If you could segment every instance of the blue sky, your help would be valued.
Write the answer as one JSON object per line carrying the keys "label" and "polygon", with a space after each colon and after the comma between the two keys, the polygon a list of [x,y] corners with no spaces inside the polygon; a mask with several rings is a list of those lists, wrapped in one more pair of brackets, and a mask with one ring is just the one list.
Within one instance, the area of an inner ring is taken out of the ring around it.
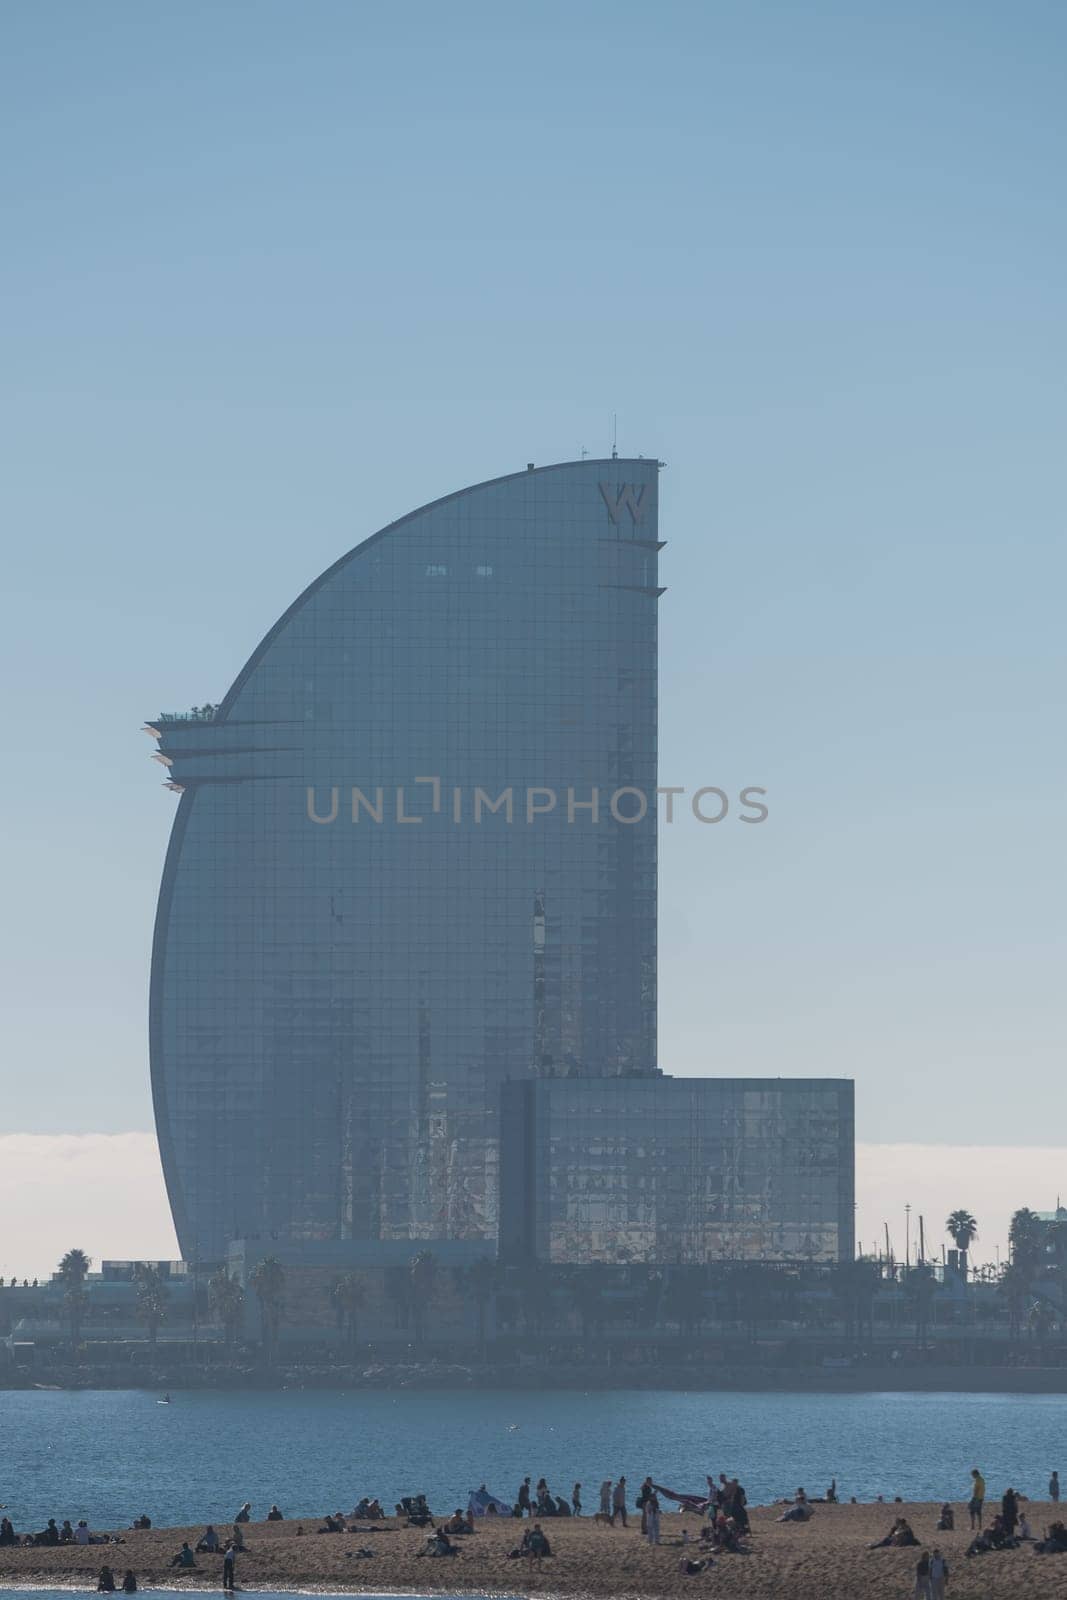
{"label": "blue sky", "polygon": [[615,411],[621,451],[662,457],[661,780],[769,789],[767,825],[664,828],[661,857],[661,1066],[673,1072],[855,1075],[861,1138],[890,1143],[1040,1145],[1063,1112],[1064,301],[1067,13],[1054,4],[439,5],[42,3],[2,18],[4,575],[4,1129],[11,1134],[147,1130],[147,950],[173,803],[139,727],[148,714],[219,698],[261,635],[309,579],[378,526],[438,494],[524,465],[605,452]]}

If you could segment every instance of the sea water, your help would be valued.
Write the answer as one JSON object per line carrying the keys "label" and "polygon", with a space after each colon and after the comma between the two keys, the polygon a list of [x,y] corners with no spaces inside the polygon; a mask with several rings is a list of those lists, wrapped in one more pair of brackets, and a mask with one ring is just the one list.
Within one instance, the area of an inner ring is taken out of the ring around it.
{"label": "sea water", "polygon": [[147,1391],[0,1391],[0,1500],[19,1531],[39,1529],[49,1517],[85,1518],[94,1529],[125,1528],[143,1512],[157,1525],[226,1524],[246,1499],[257,1521],[276,1502],[288,1519],[350,1510],[362,1495],[378,1496],[388,1512],[401,1495],[425,1491],[434,1512],[449,1512],[484,1482],[500,1498],[513,1499],[523,1476],[546,1477],[553,1491],[568,1497],[578,1479],[586,1512],[596,1510],[599,1482],[625,1473],[634,1490],[646,1473],[670,1488],[699,1493],[708,1473],[738,1474],[754,1505],[804,1489],[819,1496],[835,1476],[841,1499],[963,1500],[973,1465],[983,1470],[992,1497],[1008,1486],[1042,1499],[1053,1466],[1067,1483],[1067,1396],[940,1393],[808,1393],[412,1391],[174,1392],[169,1406]]}

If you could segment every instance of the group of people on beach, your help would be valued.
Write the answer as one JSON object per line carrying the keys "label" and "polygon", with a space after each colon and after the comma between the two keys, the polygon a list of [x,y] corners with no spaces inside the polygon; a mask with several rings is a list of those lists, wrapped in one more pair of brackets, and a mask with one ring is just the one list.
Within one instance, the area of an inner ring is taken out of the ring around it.
{"label": "group of people on beach", "polygon": [[[569,1497],[553,1493],[545,1478],[524,1477],[511,1505],[491,1495],[484,1484],[471,1494],[467,1512],[460,1507],[438,1524],[424,1492],[402,1497],[394,1511],[402,1525],[429,1530],[419,1555],[436,1559],[459,1554],[456,1539],[473,1534],[479,1517],[509,1517],[529,1523],[508,1556],[537,1566],[554,1552],[542,1523],[545,1519],[583,1516],[582,1483],[575,1482]],[[704,1522],[694,1543],[683,1524],[681,1569],[688,1573],[706,1572],[719,1552],[744,1552],[750,1528],[746,1491],[737,1478],[720,1471],[717,1480],[708,1474],[706,1494],[678,1493],[645,1476],[632,1503],[640,1518],[640,1533],[652,1547],[660,1544],[663,1499],[676,1503],[682,1511],[699,1513]],[[966,1503],[972,1537],[965,1553],[967,1558],[1028,1545],[1040,1554],[1067,1553],[1067,1525],[1054,1519],[1036,1539],[1027,1516],[1027,1499],[1009,1484],[990,1523],[986,1523],[986,1481],[978,1467],[971,1470]],[[211,1523],[194,1545],[184,1541],[169,1563],[177,1571],[198,1570],[199,1555],[221,1556],[223,1591],[235,1589],[238,1558],[245,1549],[244,1527],[252,1520],[252,1505],[245,1501],[234,1515],[231,1529],[222,1537]],[[19,1535],[7,1515],[0,1517],[0,1546],[81,1546],[125,1543],[121,1533],[92,1533],[86,1521],[48,1519],[44,1529]],[[327,1515],[317,1533],[383,1532],[386,1515],[379,1497],[364,1495],[349,1516],[339,1512]],[[939,1546],[921,1552],[916,1565],[915,1600],[944,1600],[950,1567]],[[630,1527],[627,1477],[601,1481],[594,1519],[610,1527]],[[780,1522],[808,1522],[819,1505],[839,1502],[835,1478],[823,1497],[812,1501],[802,1487],[781,1504]],[[921,1548],[922,1543],[907,1518],[899,1514],[886,1534],[868,1548]],[[120,1583],[110,1565],[100,1568],[97,1591],[137,1593],[137,1575],[128,1567]],[[941,1506],[935,1530],[954,1531],[955,1511],[948,1501]],[[1058,1472],[1052,1471],[1048,1485],[1049,1499],[1057,1507],[1061,1496]],[[144,1513],[131,1524],[132,1531],[151,1530],[152,1520]],[[273,1503],[263,1519],[267,1522],[284,1522],[284,1513]],[[372,1555],[374,1551],[361,1547],[354,1555]],[[305,1534],[302,1523],[294,1529],[297,1536]]]}
{"label": "group of people on beach", "polygon": [[124,1542],[120,1534],[109,1533],[97,1534],[91,1532],[85,1519],[81,1519],[75,1526],[70,1519],[65,1519],[59,1524],[55,1518],[49,1518],[44,1528],[35,1532],[17,1533],[9,1518],[5,1515],[0,1520],[0,1547],[28,1546],[51,1547],[66,1545],[85,1545],[120,1544]]}

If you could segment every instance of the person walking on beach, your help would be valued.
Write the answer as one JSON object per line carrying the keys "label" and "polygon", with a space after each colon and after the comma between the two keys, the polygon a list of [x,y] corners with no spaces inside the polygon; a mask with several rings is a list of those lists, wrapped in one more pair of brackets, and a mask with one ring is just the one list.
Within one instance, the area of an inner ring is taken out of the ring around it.
{"label": "person walking on beach", "polygon": [[946,1588],[949,1576],[949,1567],[939,1549],[935,1547],[931,1553],[930,1562],[930,1584],[932,1600],[945,1600]]}
{"label": "person walking on beach", "polygon": [[612,1493],[611,1523],[613,1527],[617,1517],[621,1517],[622,1524],[625,1529],[628,1525],[626,1507],[626,1481],[625,1476],[620,1476]]}
{"label": "person walking on beach", "polygon": [[581,1482],[576,1482],[573,1487],[571,1501],[573,1515],[579,1518],[582,1514],[581,1495]]}
{"label": "person walking on beach", "polygon": [[1049,1498],[1054,1503],[1058,1503],[1060,1498],[1060,1487],[1058,1475],[1058,1471],[1053,1470],[1049,1482]]}
{"label": "person walking on beach", "polygon": [[916,1578],[914,1592],[914,1600],[932,1600],[931,1578],[930,1573],[931,1557],[924,1551],[916,1565]]}
{"label": "person walking on beach", "polygon": [[599,1493],[600,1499],[600,1514],[606,1517],[610,1517],[612,1508],[612,1480],[608,1479],[602,1482]]}
{"label": "person walking on beach", "polygon": [[226,1591],[234,1591],[235,1585],[236,1549],[231,1541],[224,1554],[222,1588]]}
{"label": "person walking on beach", "polygon": [[983,1510],[986,1484],[980,1470],[976,1467],[971,1469],[972,1487],[968,1508],[969,1512],[971,1529],[982,1529]]}

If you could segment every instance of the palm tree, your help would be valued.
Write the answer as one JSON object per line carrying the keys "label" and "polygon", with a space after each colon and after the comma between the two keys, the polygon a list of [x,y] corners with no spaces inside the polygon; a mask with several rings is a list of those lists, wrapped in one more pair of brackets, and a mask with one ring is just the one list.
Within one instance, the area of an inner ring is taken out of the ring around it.
{"label": "palm tree", "polygon": [[873,1317],[874,1297],[878,1282],[878,1264],[871,1261],[861,1258],[841,1262],[832,1270],[832,1280],[835,1285],[846,1336],[852,1343],[859,1344],[865,1336],[873,1342]]}
{"label": "palm tree", "polygon": [[698,1334],[707,1315],[707,1306],[704,1295],[704,1278],[699,1269],[691,1267],[675,1268],[671,1270],[662,1301],[664,1318],[669,1323],[677,1323],[679,1336]]}
{"label": "palm tree", "polygon": [[84,1285],[90,1266],[90,1258],[79,1247],[67,1251],[59,1264],[58,1275],[64,1287],[64,1299],[70,1321],[71,1345],[75,1349],[80,1342],[81,1326],[86,1300]]}
{"label": "palm tree", "polygon": [[240,1283],[224,1269],[220,1269],[209,1281],[208,1290],[210,1301],[216,1315],[223,1326],[225,1342],[228,1348],[234,1343],[243,1321],[245,1295]]}
{"label": "palm tree", "polygon": [[412,1258],[409,1267],[409,1275],[411,1294],[411,1309],[415,1326],[415,1344],[423,1343],[425,1328],[425,1317],[437,1288],[437,1260],[431,1251],[423,1249]]}
{"label": "palm tree", "polygon": [[146,1263],[139,1263],[135,1269],[136,1293],[135,1315],[145,1325],[150,1345],[154,1353],[160,1324],[166,1320],[168,1296],[167,1288],[156,1268]]}
{"label": "palm tree", "polygon": [[1040,1220],[1036,1213],[1029,1208],[1023,1206],[1013,1214],[1010,1225],[1009,1236],[1012,1263],[1018,1266],[1025,1273],[1033,1274],[1042,1262],[1043,1248],[1039,1230]]}
{"label": "palm tree", "polygon": [[249,1281],[258,1299],[265,1344],[269,1360],[273,1361],[275,1357],[284,1302],[285,1273],[283,1267],[276,1257],[270,1256],[260,1261],[249,1275]]}
{"label": "palm tree", "polygon": [[925,1342],[929,1313],[936,1287],[936,1281],[933,1269],[928,1262],[918,1262],[907,1277],[907,1294],[912,1303],[915,1315],[916,1342],[921,1345]]}
{"label": "palm tree", "polygon": [[592,1264],[585,1267],[579,1267],[571,1283],[569,1291],[572,1303],[580,1316],[583,1340],[588,1341],[592,1335],[603,1332],[608,1308],[604,1298],[605,1276],[603,1264]]}
{"label": "palm tree", "polygon": [[959,1208],[951,1213],[946,1220],[946,1231],[953,1240],[960,1253],[961,1278],[966,1282],[967,1274],[968,1252],[978,1232],[978,1226],[975,1217],[965,1209]]}
{"label": "palm tree", "polygon": [[354,1356],[358,1335],[358,1315],[366,1303],[366,1291],[362,1275],[353,1271],[348,1271],[335,1281],[330,1290],[330,1301],[337,1316],[339,1330],[347,1340],[350,1354]]}
{"label": "palm tree", "polygon": [[552,1270],[539,1261],[528,1261],[522,1267],[518,1275],[517,1286],[524,1328],[527,1333],[533,1335],[543,1335],[554,1321],[553,1278]]}
{"label": "palm tree", "polygon": [[999,1292],[1004,1295],[1008,1302],[1009,1324],[1009,1339],[1014,1340],[1018,1337],[1029,1292],[1030,1273],[1017,1262],[1011,1261],[1003,1269],[999,1285]]}
{"label": "palm tree", "polygon": [[496,1263],[488,1258],[482,1258],[471,1264],[463,1273],[463,1289],[475,1303],[479,1345],[484,1357],[486,1345],[486,1314],[489,1303],[497,1286],[498,1274]]}

